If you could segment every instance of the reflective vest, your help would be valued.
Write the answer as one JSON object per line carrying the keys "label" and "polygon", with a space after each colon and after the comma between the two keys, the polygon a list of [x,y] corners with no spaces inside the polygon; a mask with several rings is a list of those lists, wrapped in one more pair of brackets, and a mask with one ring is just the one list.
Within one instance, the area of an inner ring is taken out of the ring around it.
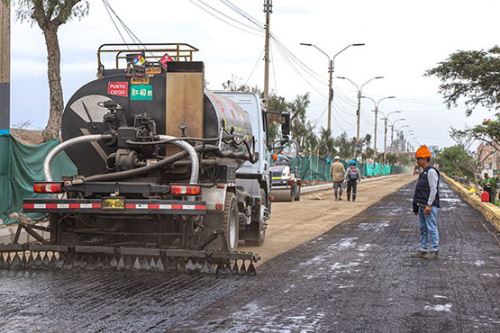
{"label": "reflective vest", "polygon": [[428,170],[433,169],[437,172],[438,178],[437,187],[437,191],[436,196],[431,206],[440,207],[439,194],[439,186],[440,174],[438,170],[433,167],[429,165],[429,166],[424,169],[419,176],[416,186],[415,191],[413,202],[421,206],[426,205],[430,194],[430,188],[428,178]]}

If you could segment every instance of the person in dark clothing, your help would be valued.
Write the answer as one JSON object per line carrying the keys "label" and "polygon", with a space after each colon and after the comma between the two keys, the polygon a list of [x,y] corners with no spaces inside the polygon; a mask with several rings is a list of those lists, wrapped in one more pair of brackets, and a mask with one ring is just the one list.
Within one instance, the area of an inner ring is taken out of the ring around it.
{"label": "person in dark clothing", "polygon": [[[412,257],[430,259],[437,259],[439,248],[439,234],[437,224],[438,211],[440,206],[439,197],[439,184],[440,176],[439,171],[430,165],[431,151],[424,145],[419,147],[416,153],[416,158],[418,163],[422,170],[417,181],[413,203],[413,212],[418,215],[420,224],[420,248],[418,252],[412,255]],[[429,239],[431,242],[431,248],[428,252],[428,245]]]}
{"label": "person in dark clothing", "polygon": [[488,192],[489,196],[489,201],[494,204],[495,202],[495,197],[496,193],[495,192],[497,184],[496,178],[491,178],[488,173],[484,173],[484,177],[480,184],[483,188],[484,191]]}
{"label": "person in dark clothing", "polygon": [[360,171],[356,166],[357,162],[355,160],[351,160],[350,162],[349,160],[349,166],[345,174],[345,180],[347,183],[347,200],[350,201],[351,195],[351,190],[352,192],[352,199],[353,203],[356,199],[357,195],[357,185],[361,180],[361,175]]}

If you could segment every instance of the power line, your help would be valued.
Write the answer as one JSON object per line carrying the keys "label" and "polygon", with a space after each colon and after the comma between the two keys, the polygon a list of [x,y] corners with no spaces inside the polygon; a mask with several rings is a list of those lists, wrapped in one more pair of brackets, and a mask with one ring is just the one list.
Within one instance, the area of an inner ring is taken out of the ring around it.
{"label": "power line", "polygon": [[259,35],[258,34],[252,31],[247,30],[236,25],[230,22],[215,14],[206,8],[201,5],[202,4],[197,3],[193,0],[191,0],[192,5],[193,4],[211,16],[228,25],[234,28],[247,33],[255,35]]}
{"label": "power line", "polygon": [[276,73],[275,69],[274,58],[272,46],[270,44],[270,50],[271,62],[273,74],[273,79],[275,88],[275,92],[276,94],[278,90],[277,81]]}
{"label": "power line", "polygon": [[222,3],[235,12],[251,22],[253,24],[260,29],[263,30],[263,24],[256,19],[254,18],[229,0],[220,0]]}
{"label": "power line", "polygon": [[[191,3],[202,10],[206,13],[220,21],[234,28],[247,33],[250,34],[258,36],[259,34],[260,36],[259,31],[252,27],[248,26],[248,25],[233,18],[219,11],[213,7],[207,4],[200,0],[198,1],[201,3],[198,3],[193,0],[191,0]],[[242,25],[250,28],[253,30],[247,30],[228,21],[221,17],[219,16],[222,15],[229,18],[233,21],[237,22]],[[211,10],[204,6],[202,5],[208,6],[208,8],[212,8],[213,10],[212,12]],[[213,12],[214,11],[217,13],[222,13],[220,14],[218,15]],[[202,3],[203,5],[199,4]]]}
{"label": "power line", "polygon": [[264,51],[263,49],[260,53],[254,66],[246,80],[245,84],[249,84],[248,83],[250,79],[253,75],[258,65],[261,60]]}
{"label": "power line", "polygon": [[[118,33],[120,37],[124,44],[127,44],[127,43],[121,31],[114,20],[112,15],[105,1],[103,0],[104,7],[107,12],[109,17],[111,21]],[[129,48],[128,45],[127,46],[127,48]]]}
{"label": "power line", "polygon": [[139,44],[143,44],[140,40],[125,23],[119,16],[112,7],[108,1],[109,0],[103,0],[104,5],[108,7],[109,9],[120,23],[125,31],[133,41],[139,43]]}
{"label": "power line", "polygon": [[243,26],[244,26],[249,29],[260,33],[261,31],[262,33],[262,29],[257,29],[254,27],[240,21],[226,14],[212,6],[208,4],[202,0],[196,0],[207,7],[232,21]]}

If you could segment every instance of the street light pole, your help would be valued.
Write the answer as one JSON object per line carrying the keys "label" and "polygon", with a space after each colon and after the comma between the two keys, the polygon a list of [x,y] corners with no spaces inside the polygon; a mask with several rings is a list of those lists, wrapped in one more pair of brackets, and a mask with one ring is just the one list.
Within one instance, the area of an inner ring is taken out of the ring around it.
{"label": "street light pole", "polygon": [[390,126],[391,128],[391,147],[393,144],[393,139],[394,127],[398,121],[403,121],[406,119],[402,118],[400,119],[398,119],[392,122]]}
{"label": "street light pole", "polygon": [[408,125],[404,125],[397,129],[398,141],[398,150],[398,151],[402,150],[402,144],[403,142],[399,142],[400,141],[401,141],[401,135],[403,135],[403,141],[404,139],[404,135],[403,128],[407,128],[410,126]]}
{"label": "street light pole", "polygon": [[358,101],[356,115],[357,119],[356,120],[357,127],[356,134],[357,141],[359,144],[360,138],[360,108],[362,92],[363,87],[365,86],[372,81],[376,79],[382,79],[385,77],[381,76],[376,76],[370,79],[361,85],[360,86],[348,78],[346,77],[341,76],[337,76],[338,79],[344,79],[348,81],[356,87],[357,91],[357,99]]}
{"label": "street light pole", "polygon": [[375,115],[374,135],[374,150],[375,156],[377,153],[377,135],[378,117],[378,108],[381,101],[388,99],[393,99],[396,97],[394,96],[390,96],[384,97],[376,101],[373,98],[365,96],[361,96],[361,98],[366,98],[370,100],[374,103],[375,107],[375,111],[374,109]]}
{"label": "street light pole", "polygon": [[383,121],[384,119],[384,146],[383,159],[384,163],[386,162],[386,158],[387,142],[387,129],[388,119],[391,114],[400,113],[402,112],[400,111],[395,111],[391,112],[386,115],[381,111],[382,115],[384,116]]}
{"label": "street light pole", "polygon": [[338,52],[331,58],[327,53],[320,48],[314,44],[310,43],[300,43],[300,45],[305,46],[311,46],[315,48],[327,57],[329,64],[328,70],[329,76],[329,80],[328,87],[329,85],[328,102],[328,119],[327,128],[331,135],[331,125],[332,109],[333,97],[334,99],[333,83],[334,61],[337,56],[352,46],[364,46],[364,43],[358,43],[350,44],[346,46]]}

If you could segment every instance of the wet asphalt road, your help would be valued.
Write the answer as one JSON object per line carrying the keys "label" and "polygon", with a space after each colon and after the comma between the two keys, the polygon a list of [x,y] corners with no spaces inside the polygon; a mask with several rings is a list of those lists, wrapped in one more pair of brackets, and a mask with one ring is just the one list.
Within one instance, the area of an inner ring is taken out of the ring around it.
{"label": "wet asphalt road", "polygon": [[376,332],[500,332],[500,245],[498,236],[487,222],[446,186],[442,190],[442,207],[439,217],[441,240],[440,258],[436,261],[409,258],[410,253],[416,249],[418,227],[416,218],[410,211],[413,184],[389,196],[367,210],[321,236],[269,261],[261,267],[257,277],[234,277],[217,279],[212,276],[186,275],[154,275],[146,273],[74,272],[38,272],[34,273],[0,272],[0,332]]}

